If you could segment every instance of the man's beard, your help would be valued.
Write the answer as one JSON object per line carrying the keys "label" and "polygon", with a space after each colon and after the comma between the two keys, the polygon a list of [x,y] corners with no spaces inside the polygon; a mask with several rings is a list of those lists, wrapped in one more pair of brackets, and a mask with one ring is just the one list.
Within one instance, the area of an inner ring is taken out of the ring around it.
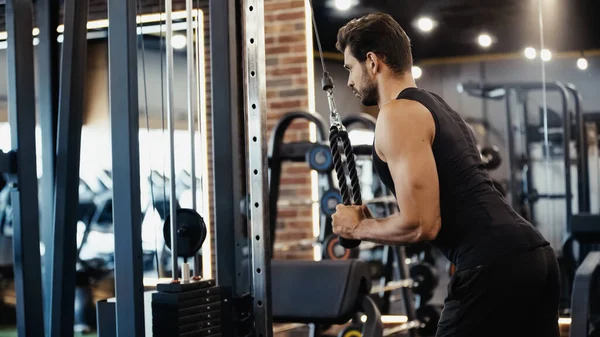
{"label": "man's beard", "polygon": [[375,82],[370,80],[366,75],[363,79],[364,87],[360,92],[361,102],[364,106],[374,106],[378,104],[379,100],[379,94]]}

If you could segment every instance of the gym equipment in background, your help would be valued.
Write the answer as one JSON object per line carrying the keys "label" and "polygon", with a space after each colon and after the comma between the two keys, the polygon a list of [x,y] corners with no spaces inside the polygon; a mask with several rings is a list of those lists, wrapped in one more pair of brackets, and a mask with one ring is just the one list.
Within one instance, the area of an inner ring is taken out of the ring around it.
{"label": "gym equipment in background", "polygon": [[[588,150],[599,145],[587,143],[587,126],[584,122],[590,122],[584,115],[582,108],[582,98],[575,85],[558,82],[540,83],[510,83],[488,84],[464,83],[459,86],[459,91],[464,91],[469,95],[486,99],[506,99],[507,130],[507,146],[509,170],[509,181],[507,192],[512,205],[525,217],[535,225],[539,222],[536,208],[541,200],[564,200],[565,208],[564,219],[560,225],[564,227],[565,234],[558,239],[562,242],[562,249],[557,249],[558,261],[561,268],[561,297],[560,312],[568,315],[574,290],[575,272],[589,253],[600,249],[600,237],[597,225],[600,221],[600,215],[592,213],[590,187],[590,163]],[[564,177],[564,192],[540,192],[539,187],[534,184],[533,172],[535,165],[554,163],[563,161],[561,170]],[[560,97],[560,110],[540,107],[537,116],[530,114],[528,105],[530,92],[544,90],[558,93]],[[514,116],[520,116],[523,127],[520,133],[514,132],[513,123]],[[518,114],[513,112],[511,106],[512,93],[523,110]],[[520,135],[524,150],[522,154],[517,153],[515,142]],[[542,158],[534,158],[533,147],[541,148]],[[573,196],[577,194],[577,214],[573,214]],[[577,172],[576,185],[572,184],[571,173],[574,168]],[[576,153],[571,155],[571,145],[575,146]],[[531,117],[537,118],[539,122],[532,121]]]}

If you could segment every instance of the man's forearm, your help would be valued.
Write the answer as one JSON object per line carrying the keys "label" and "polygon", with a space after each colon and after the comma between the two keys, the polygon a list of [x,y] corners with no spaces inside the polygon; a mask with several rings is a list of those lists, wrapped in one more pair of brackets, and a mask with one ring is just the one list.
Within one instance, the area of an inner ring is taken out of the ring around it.
{"label": "man's forearm", "polygon": [[381,219],[365,219],[358,225],[356,233],[357,239],[388,245],[401,245],[414,243],[420,240],[421,236],[421,227],[418,223],[404,220],[400,212],[389,217]]}

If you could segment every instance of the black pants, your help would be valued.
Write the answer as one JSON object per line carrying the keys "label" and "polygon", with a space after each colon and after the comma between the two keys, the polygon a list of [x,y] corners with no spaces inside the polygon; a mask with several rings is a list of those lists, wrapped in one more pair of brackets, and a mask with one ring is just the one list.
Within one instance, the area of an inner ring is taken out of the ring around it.
{"label": "black pants", "polygon": [[559,271],[556,257],[550,245],[500,258],[489,264],[469,269],[458,270],[453,276],[448,286],[448,296],[445,301],[445,306],[440,319],[436,336],[441,337],[488,337],[492,336],[529,337],[559,337],[558,316],[559,294],[560,290]]}

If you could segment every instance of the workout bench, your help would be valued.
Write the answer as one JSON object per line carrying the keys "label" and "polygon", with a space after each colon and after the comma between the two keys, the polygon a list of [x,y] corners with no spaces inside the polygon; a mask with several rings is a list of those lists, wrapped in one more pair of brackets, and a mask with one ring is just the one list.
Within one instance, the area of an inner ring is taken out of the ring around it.
{"label": "workout bench", "polygon": [[[360,312],[367,316],[367,321],[363,326],[362,335],[372,337],[383,336],[383,327],[379,310],[373,300],[369,297],[371,286],[371,281],[368,264],[364,261],[356,260],[293,261],[273,260],[271,268],[272,280],[272,299],[273,321],[280,323],[298,323],[330,325],[346,323],[353,318]],[[311,331],[312,337],[318,337],[320,333],[316,328]]]}

